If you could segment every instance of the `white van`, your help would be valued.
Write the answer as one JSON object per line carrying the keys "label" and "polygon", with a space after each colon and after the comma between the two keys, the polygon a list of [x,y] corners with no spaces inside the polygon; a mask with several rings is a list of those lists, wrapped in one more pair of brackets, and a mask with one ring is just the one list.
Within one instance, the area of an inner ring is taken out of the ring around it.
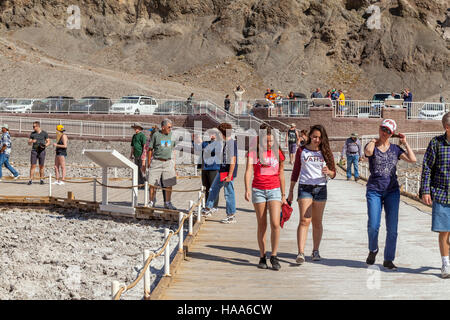
{"label": "white van", "polygon": [[35,100],[36,99],[21,99],[16,102],[5,106],[3,107],[4,111],[14,113],[31,113],[32,111],[32,107]]}
{"label": "white van", "polygon": [[110,111],[111,114],[137,114],[135,115],[144,114],[142,115],[148,114],[152,115],[155,111],[158,106],[157,101],[153,98],[148,96],[134,95],[125,96],[111,106]]}

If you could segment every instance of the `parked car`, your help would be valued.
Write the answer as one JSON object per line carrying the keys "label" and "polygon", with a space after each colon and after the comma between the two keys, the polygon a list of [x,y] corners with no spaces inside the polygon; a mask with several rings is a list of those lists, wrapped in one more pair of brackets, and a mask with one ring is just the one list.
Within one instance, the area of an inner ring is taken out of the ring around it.
{"label": "parked car", "polygon": [[121,98],[118,102],[113,104],[110,109],[110,113],[129,114],[153,114],[158,107],[156,100],[152,97],[148,96],[134,95],[126,96]]}
{"label": "parked car", "polygon": [[18,113],[31,113],[33,104],[36,99],[21,99],[14,103],[7,105],[3,108],[5,112]]}
{"label": "parked car", "polygon": [[109,113],[110,108],[112,104],[111,98],[96,96],[87,96],[81,98],[81,99],[70,105],[69,112],[72,113],[89,113],[87,114],[94,113]]}
{"label": "parked car", "polygon": [[6,111],[6,106],[17,102],[17,99],[11,98],[3,97],[1,98],[0,99],[0,110],[2,111]]}
{"label": "parked car", "polygon": [[438,120],[442,120],[443,115],[447,112],[445,103],[424,103],[424,104],[421,108],[419,114],[419,119]]}
{"label": "parked car", "polygon": [[49,96],[42,100],[37,100],[33,102],[32,109],[32,113],[47,112],[68,112],[70,105],[76,100],[72,97],[62,96]]}

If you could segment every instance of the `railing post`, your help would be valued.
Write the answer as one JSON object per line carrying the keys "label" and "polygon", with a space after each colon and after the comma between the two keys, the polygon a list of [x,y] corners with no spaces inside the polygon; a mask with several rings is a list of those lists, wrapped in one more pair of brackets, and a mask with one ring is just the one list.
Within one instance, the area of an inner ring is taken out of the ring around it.
{"label": "railing post", "polygon": [[149,189],[148,191],[149,187],[148,182],[149,181],[145,180],[144,185],[144,206],[147,207],[149,203]]}
{"label": "railing post", "polygon": [[[150,293],[150,265],[145,269],[144,274],[144,297],[148,297]],[[145,248],[143,255],[143,262],[144,268],[146,263],[146,262],[150,255],[150,251],[146,249]]]}
{"label": "railing post", "polygon": [[169,230],[170,229],[166,228],[164,230],[164,238],[166,243],[167,241],[167,245],[165,249],[164,256],[164,276],[170,276],[170,241],[168,241],[169,234]]}
{"label": "railing post", "polygon": [[178,250],[179,252],[183,252],[183,245],[184,239],[183,241],[184,235],[184,223],[182,222],[184,214],[181,212],[179,212],[179,230],[180,228],[179,235],[179,246]]}
{"label": "railing post", "polygon": [[120,284],[119,282],[115,280],[116,281],[112,281],[111,292],[112,300],[114,300],[114,298],[119,290],[120,288]]}
{"label": "railing post", "polygon": [[[48,177],[49,183],[48,181],[49,185],[49,197],[53,196],[52,195],[52,177],[50,173],[49,175],[49,179]],[[1,167],[0,169],[1,171]]]}
{"label": "railing post", "polygon": [[96,202],[97,196],[97,181],[95,177],[94,176],[93,185],[93,201]]}
{"label": "railing post", "polygon": [[197,209],[198,209],[197,212],[197,223],[200,223],[201,219],[201,215],[202,207],[203,198],[202,200],[200,200],[202,195],[203,189],[204,188],[202,185],[202,191],[199,191],[198,194],[198,201],[200,201],[200,202]]}
{"label": "railing post", "polygon": [[83,121],[81,121],[80,124],[80,138],[83,134]]}
{"label": "railing post", "polygon": [[191,212],[191,214],[189,215],[188,222],[188,235],[192,236],[193,234],[193,211],[192,213],[191,211],[194,205],[194,201],[190,200],[189,203],[189,212]]}
{"label": "railing post", "polygon": [[418,196],[420,193],[420,188],[421,182],[419,176],[416,181],[417,181],[417,188],[416,190]]}

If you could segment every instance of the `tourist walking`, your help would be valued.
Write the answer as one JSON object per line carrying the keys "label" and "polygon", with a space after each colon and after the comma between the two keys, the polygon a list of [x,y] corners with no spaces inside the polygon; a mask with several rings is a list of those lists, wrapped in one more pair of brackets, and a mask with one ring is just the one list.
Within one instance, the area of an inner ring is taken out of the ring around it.
{"label": "tourist walking", "polygon": [[231,103],[230,98],[229,100],[229,96],[228,93],[225,97],[224,102],[224,109],[228,112],[230,111]]}
{"label": "tourist walking", "polygon": [[[373,265],[377,254],[379,250],[378,242],[378,238],[382,209],[384,205],[386,224],[386,240],[383,266],[388,269],[393,270],[397,269],[393,262],[395,258],[396,245],[398,232],[398,217],[400,197],[400,193],[396,170],[398,160],[403,160],[412,163],[416,163],[416,157],[403,134],[394,135],[397,129],[397,125],[395,121],[391,119],[384,119],[379,128],[379,138],[371,140],[364,148],[364,154],[368,158],[370,175],[367,184],[367,189],[366,194],[368,213],[368,232],[369,252],[366,262],[369,265]],[[390,137],[399,137],[401,145],[405,147],[406,151],[398,145],[390,143]]]}
{"label": "tourist walking", "polygon": [[[217,134],[213,131],[209,131],[210,141],[194,141],[194,148],[196,152],[201,152],[201,176],[202,184],[205,188],[205,199],[208,199],[211,188],[220,168],[220,162],[216,156],[216,151],[218,155],[221,151],[221,144],[216,138]],[[214,213],[218,211],[219,192],[217,195],[210,210],[203,209],[203,214],[206,216],[210,216]]]}
{"label": "tourist walking", "polygon": [[1,129],[2,135],[1,133],[0,148],[0,182],[2,178],[2,168],[3,164],[13,175],[14,179],[18,179],[20,176],[18,172],[13,168],[9,162],[11,151],[12,144],[8,124],[3,124]]}
{"label": "tourist walking", "polygon": [[30,179],[27,185],[31,185],[33,179],[36,166],[39,160],[39,165],[40,185],[44,184],[44,168],[45,163],[46,149],[50,144],[50,140],[47,132],[41,129],[40,122],[36,121],[33,124],[33,131],[30,135],[28,142],[29,145],[32,145],[31,155],[30,160],[31,164],[30,171]]}
{"label": "tourist walking", "polygon": [[283,114],[283,97],[281,91],[278,91],[276,96],[275,98],[276,110],[277,108],[277,113],[279,116]]}
{"label": "tourist walking", "polygon": [[[271,252],[270,261],[273,269],[278,271],[281,267],[277,255],[280,233],[280,215],[282,202],[286,204],[284,168],[284,164],[285,157],[283,153],[276,142],[271,127],[264,124],[260,126],[259,137],[257,137],[256,150],[249,150],[247,157],[247,161],[245,175],[245,198],[247,202],[251,199],[255,210],[257,221],[257,239],[260,252],[260,257],[258,268],[267,269],[266,254],[267,211],[269,211],[269,215],[271,230]],[[253,170],[253,179],[250,190],[250,182],[252,175]]]}
{"label": "tourist walking", "polygon": [[56,143],[52,143],[55,148],[55,163],[54,167],[55,171],[55,180],[54,184],[62,185],[66,184],[64,182],[66,175],[66,161],[67,154],[68,138],[66,134],[65,135],[65,130],[63,125],[57,125],[56,130]]}
{"label": "tourist walking", "polygon": [[288,148],[289,152],[290,162],[291,166],[294,163],[295,155],[298,145],[300,141],[300,137],[296,128],[296,124],[292,123],[286,134],[286,140],[288,143]]}
{"label": "tourist walking", "polygon": [[149,176],[148,181],[150,185],[149,190],[149,207],[155,207],[156,201],[156,186],[161,186],[161,180],[166,192],[166,200],[164,203],[164,208],[173,210],[177,210],[171,202],[172,188],[177,182],[176,165],[174,148],[176,143],[172,138],[172,121],[169,119],[164,119],[161,123],[161,130],[154,132],[148,145],[147,160],[146,162],[149,169]]}
{"label": "tourist walking", "polygon": [[[146,136],[142,131],[144,130],[143,126],[139,123],[135,123],[130,127],[135,130],[135,134],[132,137],[131,142],[131,146],[130,159],[134,160],[134,162],[138,168],[138,184],[141,185],[145,184],[145,179],[144,174],[142,170],[142,161],[141,157],[146,143]],[[139,189],[144,189],[144,186],[139,186]]]}
{"label": "tourist walking", "polygon": [[357,133],[352,133],[350,137],[345,141],[344,146],[342,152],[341,159],[345,159],[343,158],[346,157],[347,167],[347,181],[351,180],[352,174],[352,164],[354,168],[354,173],[355,181],[359,181],[359,172],[358,163],[362,160],[363,152],[361,142],[358,138]]}
{"label": "tourist walking", "polygon": [[235,110],[234,109],[235,114],[240,114],[242,107],[242,98],[245,91],[239,84],[234,92],[235,100],[234,102]]}
{"label": "tourist walking", "polygon": [[333,178],[337,175],[333,156],[325,128],[321,125],[315,125],[309,130],[308,140],[305,145],[297,150],[294,166],[291,178],[288,200],[289,204],[293,199],[293,190],[298,180],[298,202],[300,213],[299,224],[297,230],[297,234],[298,254],[296,260],[299,265],[306,261],[304,252],[309,226],[312,221],[313,229],[313,243],[312,260],[316,261],[320,260],[319,248],[323,232],[322,219],[327,197],[327,184],[328,178]]}
{"label": "tourist walking", "polygon": [[299,146],[303,146],[307,143],[308,139],[308,131],[304,129],[303,128],[300,132]]}
{"label": "tourist walking", "polygon": [[342,90],[340,88],[338,92],[339,94],[337,101],[338,103],[337,109],[338,107],[338,113],[340,116],[344,116],[345,114],[346,109],[345,104],[345,96]]}
{"label": "tourist walking", "polygon": [[226,207],[226,218],[220,221],[228,224],[237,222],[235,215],[236,213],[236,206],[234,186],[234,179],[237,175],[237,167],[238,169],[237,160],[238,150],[236,141],[232,139],[232,126],[228,123],[221,123],[218,127],[222,137],[222,142],[221,149],[222,147],[221,162],[219,172],[216,176],[209,191],[209,195],[205,204],[205,215],[211,214],[211,210],[214,206],[214,203],[222,187],[224,188]]}
{"label": "tourist walking", "polygon": [[442,122],[445,132],[444,134],[433,138],[430,142],[425,153],[423,162],[420,193],[423,202],[428,205],[432,205],[432,225],[431,230],[439,233],[438,240],[442,262],[441,274],[442,278],[446,278],[450,277],[450,267],[449,256],[450,244],[449,240],[450,232],[450,197],[449,193],[450,189],[450,111],[443,116]]}

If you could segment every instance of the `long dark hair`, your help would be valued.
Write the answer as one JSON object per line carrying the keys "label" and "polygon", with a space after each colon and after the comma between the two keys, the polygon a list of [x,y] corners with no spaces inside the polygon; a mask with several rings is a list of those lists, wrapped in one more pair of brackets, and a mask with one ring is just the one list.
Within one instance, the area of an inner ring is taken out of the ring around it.
{"label": "long dark hair", "polygon": [[308,138],[306,145],[310,144],[311,142],[311,137],[312,133],[316,130],[320,132],[321,134],[321,142],[319,146],[319,148],[325,161],[327,166],[331,171],[335,171],[335,164],[334,159],[329,143],[328,137],[325,128],[321,125],[315,125],[310,128]]}

